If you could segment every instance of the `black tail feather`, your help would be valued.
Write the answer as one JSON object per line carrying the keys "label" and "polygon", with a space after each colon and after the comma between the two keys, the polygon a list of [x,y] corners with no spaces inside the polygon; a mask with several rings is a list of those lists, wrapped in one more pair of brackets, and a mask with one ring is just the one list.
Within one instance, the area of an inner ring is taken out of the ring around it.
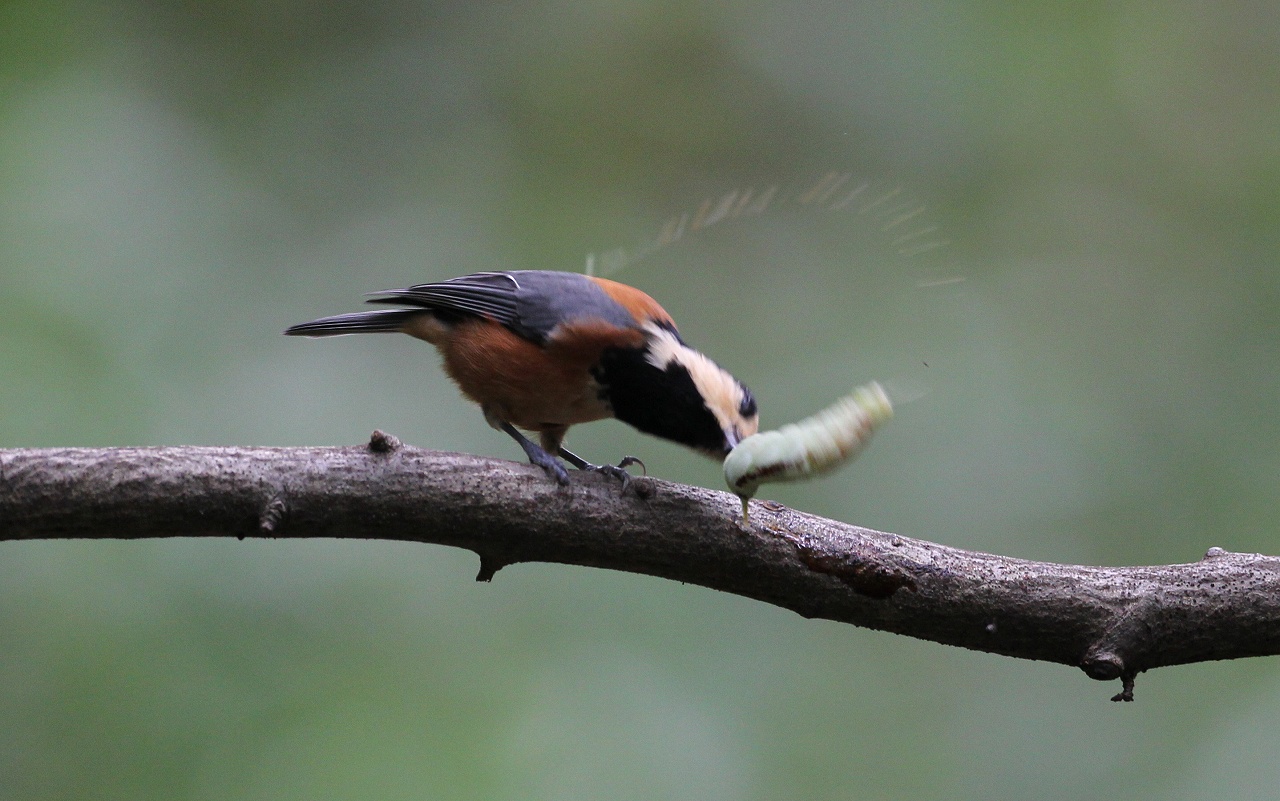
{"label": "black tail feather", "polygon": [[359,333],[391,333],[400,332],[408,319],[425,313],[420,309],[398,309],[358,312],[326,317],[292,326],[284,331],[284,335],[295,336],[323,337]]}

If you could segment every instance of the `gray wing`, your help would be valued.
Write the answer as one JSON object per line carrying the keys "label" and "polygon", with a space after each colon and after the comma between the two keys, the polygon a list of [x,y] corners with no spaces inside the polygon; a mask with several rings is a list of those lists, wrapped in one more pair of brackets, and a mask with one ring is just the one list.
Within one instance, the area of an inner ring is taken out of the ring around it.
{"label": "gray wing", "polygon": [[587,318],[598,319],[623,328],[633,328],[636,323],[631,314],[588,277],[580,274],[550,271],[480,272],[447,281],[376,293],[368,302],[409,305],[441,312],[488,317],[506,326],[519,335],[536,342],[543,342],[557,325],[567,321]]}
{"label": "gray wing", "polygon": [[405,305],[434,310],[489,317],[503,324],[510,324],[517,319],[517,295],[518,285],[513,274],[504,272],[482,272],[436,283],[422,284],[409,287],[372,293],[369,303]]}

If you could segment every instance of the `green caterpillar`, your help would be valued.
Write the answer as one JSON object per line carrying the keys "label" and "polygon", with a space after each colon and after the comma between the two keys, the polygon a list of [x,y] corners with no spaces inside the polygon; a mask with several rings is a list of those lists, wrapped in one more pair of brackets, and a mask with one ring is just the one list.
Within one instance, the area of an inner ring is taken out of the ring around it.
{"label": "green caterpillar", "polygon": [[803,480],[835,469],[858,454],[867,443],[875,430],[893,417],[893,407],[888,395],[879,383],[872,382],[853,391],[822,411],[801,421],[747,437],[732,450],[724,461],[725,478],[731,490],[742,499],[744,525],[749,523],[748,502],[762,483]]}

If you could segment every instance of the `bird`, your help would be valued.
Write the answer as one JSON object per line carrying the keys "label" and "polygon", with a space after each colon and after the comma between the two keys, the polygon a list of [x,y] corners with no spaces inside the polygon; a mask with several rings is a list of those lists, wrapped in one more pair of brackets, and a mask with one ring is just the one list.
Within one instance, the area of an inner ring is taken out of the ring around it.
{"label": "bird", "polygon": [[[629,477],[624,468],[641,461],[628,456],[616,465],[593,465],[562,446],[570,426],[612,417],[645,433],[683,445],[712,458],[723,459],[740,441],[758,430],[758,406],[746,385],[682,339],[671,316],[646,292],[610,279],[570,272],[519,270],[479,272],[443,281],[372,293],[366,302],[407,307],[348,313],[325,317],[289,327],[284,335],[322,337],[359,333],[403,333],[435,345],[443,359],[443,369],[466,397],[480,406],[488,425],[513,437],[530,461],[563,486],[570,481],[561,459],[580,470],[595,470],[619,477],[625,490]],[[536,444],[521,431],[537,434]]]}

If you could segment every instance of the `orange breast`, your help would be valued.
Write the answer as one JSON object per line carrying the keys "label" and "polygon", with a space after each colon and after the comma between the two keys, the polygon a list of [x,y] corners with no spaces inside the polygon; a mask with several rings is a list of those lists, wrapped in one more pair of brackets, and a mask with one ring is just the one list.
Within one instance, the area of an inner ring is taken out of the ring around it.
{"label": "orange breast", "polygon": [[538,431],[612,417],[612,411],[599,395],[600,388],[589,373],[606,347],[641,346],[644,334],[635,330],[620,330],[601,322],[585,322],[556,329],[545,346],[537,345],[490,321],[476,319],[459,323],[445,342],[440,343],[445,369],[467,397],[497,413],[500,417],[525,430]]}

